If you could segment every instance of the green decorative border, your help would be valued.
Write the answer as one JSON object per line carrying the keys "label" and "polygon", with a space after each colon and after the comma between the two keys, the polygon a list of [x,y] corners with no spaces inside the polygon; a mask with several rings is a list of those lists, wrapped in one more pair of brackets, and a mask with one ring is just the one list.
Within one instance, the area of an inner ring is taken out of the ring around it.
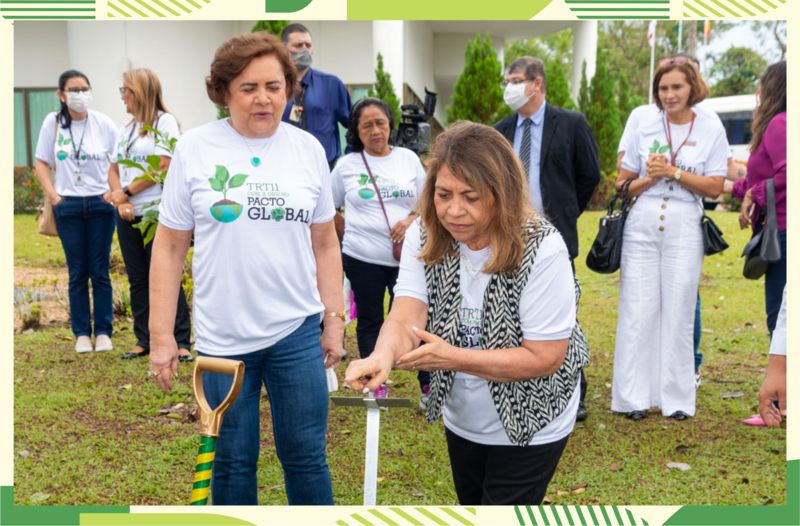
{"label": "green decorative border", "polygon": [[[13,498],[13,486],[2,486],[0,490],[0,525],[132,525],[136,524],[205,525],[248,525],[253,523],[224,515],[203,513],[130,513],[130,506],[15,506]],[[663,524],[673,526],[706,525],[800,525],[800,460],[787,461],[787,504],[783,506],[683,506]],[[624,525],[629,526],[648,526],[648,522],[637,515],[637,511],[615,506],[592,506],[586,507],[564,506],[508,506],[508,523],[523,526],[575,526],[580,524],[598,526]],[[369,508],[364,512],[350,514],[332,523],[341,526],[397,526],[408,523],[413,525],[432,524],[443,526],[474,526],[477,522],[478,508],[426,507],[403,508],[395,507]],[[409,513],[412,509],[417,515]]]}
{"label": "green decorative border", "polygon": [[[401,9],[406,20],[527,20],[533,18],[554,1],[563,2],[578,19],[668,19],[671,5],[683,7],[685,18],[718,18],[737,19],[762,15],[787,4],[787,0],[504,0],[492,3],[480,0],[406,0],[400,5],[370,0],[348,0],[347,17],[351,20],[396,19]],[[13,486],[1,486],[0,491],[0,525],[122,525],[145,524],[198,525],[248,525],[252,523],[237,518],[209,513],[130,513],[130,506],[15,506]],[[683,506],[666,521],[665,525],[800,525],[800,460],[787,461],[787,505],[780,506]],[[523,526],[628,525],[648,526],[648,522],[629,509],[615,506],[509,506],[507,523]],[[433,507],[381,507],[347,515],[334,522],[338,525],[388,526],[434,524],[442,526],[475,526],[478,510],[473,508]],[[96,9],[102,9],[104,2],[93,0],[0,0],[0,15],[5,19],[96,19]],[[133,19],[178,17],[200,9],[212,0],[106,0],[107,17]],[[298,12],[314,0],[264,0],[264,11],[269,14]]]}
{"label": "green decorative border", "polygon": [[15,20],[38,19],[96,19],[96,0],[0,0],[0,13],[4,19]]}

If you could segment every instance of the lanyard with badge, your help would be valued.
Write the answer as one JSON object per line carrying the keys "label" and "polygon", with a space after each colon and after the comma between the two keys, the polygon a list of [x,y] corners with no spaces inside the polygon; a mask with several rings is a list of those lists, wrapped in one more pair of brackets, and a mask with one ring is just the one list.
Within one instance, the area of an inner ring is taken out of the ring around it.
{"label": "lanyard with badge", "polygon": [[[137,123],[134,121],[131,125],[131,130],[126,142],[124,159],[134,160],[131,156],[131,152],[134,145],[142,135],[138,132],[141,128],[137,127]],[[130,167],[124,166],[124,178],[127,182],[128,179]],[[158,115],[153,128],[157,129],[160,119],[160,115]],[[134,133],[137,136],[134,138]]]}
{"label": "lanyard with badge", "polygon": [[[689,131],[683,143],[679,146],[677,150],[673,152],[671,133],[671,126],[665,113],[662,123],[668,139],[670,154],[670,162],[671,166],[675,167],[676,159],[681,149],[687,144],[692,132],[695,121],[696,115],[693,113],[692,119]],[[674,192],[674,180],[670,179],[668,182],[670,192]]]}
{"label": "lanyard with badge", "polygon": [[85,185],[84,177],[84,173],[80,168],[80,162],[81,158],[80,153],[82,149],[83,142],[89,126],[89,116],[87,111],[86,123],[83,130],[80,141],[76,150],[76,143],[74,139],[73,132],[71,127],[72,123],[70,123],[69,130],[71,142],[70,141],[75,158],[76,169],[74,171],[74,187],[81,187]]}

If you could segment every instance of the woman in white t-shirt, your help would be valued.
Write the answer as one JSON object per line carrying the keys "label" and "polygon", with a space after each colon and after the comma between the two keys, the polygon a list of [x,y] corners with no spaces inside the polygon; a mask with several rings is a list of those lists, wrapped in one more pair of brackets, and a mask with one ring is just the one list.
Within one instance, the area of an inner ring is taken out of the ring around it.
{"label": "woman in white t-shirt", "polygon": [[[297,71],[286,48],[273,35],[259,32],[231,37],[218,48],[205,84],[212,103],[226,106],[231,116],[190,130],[178,142],[163,190],[158,227],[154,242],[151,275],[150,364],[157,385],[167,393],[179,361],[173,326],[183,263],[194,232],[193,276],[194,280],[193,314],[195,350],[201,355],[245,362],[244,383],[235,404],[226,412],[216,449],[211,490],[214,505],[257,505],[258,499],[257,465],[260,443],[260,404],[262,385],[267,387],[275,447],[283,469],[287,497],[289,505],[333,505],[330,473],[325,454],[328,405],[326,367],[333,368],[341,361],[344,326],[341,255],[334,226],[329,167],[321,144],[310,134],[280,119],[296,86]],[[219,404],[228,393],[232,379],[230,375],[207,373],[203,375],[203,389],[211,407]],[[320,339],[320,320],[325,326]]]}
{"label": "woman in white t-shirt", "polygon": [[376,390],[394,369],[431,371],[430,395],[426,409],[427,422],[433,423],[442,413],[456,492],[461,505],[540,504],[573,428],[580,398],[579,374],[588,361],[588,345],[575,319],[580,290],[574,277],[566,245],[554,226],[530,207],[528,179],[511,146],[499,132],[485,125],[461,122],[438,136],[428,166],[428,177],[418,203],[421,218],[408,229],[403,250],[395,303],[382,329],[372,356],[351,363],[344,378],[354,390]]}
{"label": "woman in white t-shirt", "polygon": [[[145,213],[156,214],[162,191],[161,185],[154,179],[139,179],[147,175],[137,167],[122,165],[117,161],[125,160],[137,163],[141,167],[148,167],[148,156],[159,156],[159,171],[168,170],[172,155],[169,144],[171,140],[181,138],[177,120],[167,110],[163,100],[160,81],[153,71],[146,69],[137,69],[123,73],[123,85],[120,90],[127,112],[134,117],[117,135],[115,148],[109,172],[109,183],[111,190],[111,202],[117,210],[116,222],[118,238],[130,286],[131,310],[134,321],[133,328],[137,342],[132,350],[122,355],[122,359],[130,359],[148,355],[150,348],[149,327],[149,276],[153,245],[151,241],[144,243],[146,233],[134,226],[141,222]],[[174,333],[178,347],[180,361],[192,361],[191,346],[191,323],[188,305],[181,285],[179,292]],[[161,133],[160,137],[144,129],[144,125],[153,128]]]}
{"label": "woman in white t-shirt", "polygon": [[[113,316],[111,283],[109,273],[109,258],[114,229],[114,210],[107,200],[109,155],[113,150],[117,127],[107,115],[87,109],[92,101],[92,91],[87,77],[78,71],[70,70],[60,75],[57,95],[61,103],[60,111],[49,114],[42,125],[36,149],[36,175],[47,197],[52,204],[58,233],[65,253],[69,276],[69,291],[71,326],[76,339],[75,350],[80,353],[93,351],[91,335],[96,336],[95,351],[107,351],[113,348],[111,341]],[[93,314],[90,304],[89,279],[92,283]],[[51,182],[50,167],[55,164],[54,178]]]}
{"label": "woman in white t-shirt", "polygon": [[[425,181],[425,171],[419,157],[410,150],[394,146],[390,142],[390,133],[394,126],[393,114],[387,103],[378,98],[364,98],[357,102],[351,110],[346,138],[353,152],[339,159],[331,175],[334,205],[338,208],[345,204],[346,218],[337,220],[344,223],[343,257],[345,271],[350,282],[358,310],[357,338],[360,357],[365,359],[372,353],[384,320],[384,301],[387,289],[390,296],[389,306],[391,310],[400,263],[393,255],[393,246],[403,242],[406,230],[416,218],[415,205]],[[428,375],[422,371],[420,381],[424,401],[428,391]],[[379,398],[387,397],[387,389],[383,385],[374,395]]]}
{"label": "woman in white t-shirt", "polygon": [[706,98],[709,92],[694,63],[682,56],[661,61],[653,82],[653,94],[661,114],[660,118],[643,120],[635,131],[623,158],[617,188],[631,179],[628,196],[639,196],[628,217],[623,235],[618,316],[611,409],[634,419],[644,419],[650,407],[659,406],[664,417],[682,420],[695,415],[695,377],[693,363],[693,331],[699,280],[704,254],[701,222],[703,214],[702,197],[717,197],[722,190],[727,170],[728,145],[724,129],[717,115],[693,111],[693,106]]}

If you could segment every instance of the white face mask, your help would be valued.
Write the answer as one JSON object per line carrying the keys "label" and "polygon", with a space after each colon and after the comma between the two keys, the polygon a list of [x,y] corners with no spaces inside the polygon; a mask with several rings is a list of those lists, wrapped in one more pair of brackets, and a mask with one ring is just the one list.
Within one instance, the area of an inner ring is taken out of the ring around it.
{"label": "white face mask", "polygon": [[88,106],[93,101],[91,91],[75,93],[67,92],[67,104],[69,108],[78,113],[82,113],[87,110]]}
{"label": "white face mask", "polygon": [[524,92],[528,84],[518,83],[520,84],[513,84],[509,83],[506,87],[504,93],[504,100],[509,107],[513,110],[516,111],[525,105],[536,92],[534,91],[530,96],[526,96]]}

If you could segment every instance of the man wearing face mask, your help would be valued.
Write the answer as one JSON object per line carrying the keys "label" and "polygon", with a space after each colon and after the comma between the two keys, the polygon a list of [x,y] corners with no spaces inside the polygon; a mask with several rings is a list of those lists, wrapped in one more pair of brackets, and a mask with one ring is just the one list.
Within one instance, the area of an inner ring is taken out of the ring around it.
{"label": "man wearing face mask", "polygon": [[295,125],[310,133],[319,140],[325,150],[327,159],[331,170],[341,153],[341,144],[337,122],[347,127],[350,110],[352,106],[350,95],[342,81],[334,75],[319,71],[310,67],[313,61],[313,46],[311,34],[303,24],[295,23],[287,26],[282,31],[281,40],[289,51],[299,73],[300,90],[296,90],[293,100],[289,100],[281,120]]}
{"label": "man wearing face mask", "polygon": [[[577,219],[587,206],[600,180],[600,170],[597,144],[583,114],[547,104],[545,100],[546,78],[544,63],[536,58],[525,56],[512,62],[508,67],[504,84],[504,101],[516,112],[493,125],[513,146],[528,176],[532,206],[548,217],[561,234],[567,246],[571,261],[578,256]],[[588,417],[584,402],[587,386],[586,378],[581,371],[581,400],[576,420],[584,420]]]}

